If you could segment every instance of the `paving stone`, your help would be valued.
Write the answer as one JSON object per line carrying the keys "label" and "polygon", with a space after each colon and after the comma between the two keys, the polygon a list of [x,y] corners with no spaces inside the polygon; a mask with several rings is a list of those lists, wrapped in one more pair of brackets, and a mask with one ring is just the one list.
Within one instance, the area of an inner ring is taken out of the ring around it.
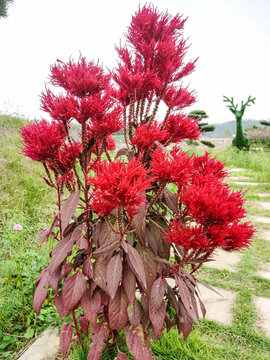
{"label": "paving stone", "polygon": [[245,186],[257,186],[260,184],[257,182],[248,182],[240,181],[242,182],[238,181],[234,181],[234,184]]}
{"label": "paving stone", "polygon": [[266,241],[270,241],[270,230],[260,230],[262,231],[257,231],[259,232],[255,233],[255,237],[261,238],[262,239]]}
{"label": "paving stone", "polygon": [[262,207],[267,210],[270,210],[270,202],[261,202]]}
{"label": "paving stone", "polygon": [[[232,325],[233,317],[232,311],[235,300],[237,293],[232,291],[222,289],[222,288],[213,287],[219,294],[211,290],[200,284],[198,285],[200,297],[204,304],[206,308],[206,314],[205,318],[209,320],[213,320],[219,323],[226,325]],[[172,279],[167,279],[169,285],[173,287],[175,286],[175,281]],[[198,303],[199,314],[200,318],[203,318],[202,312]]]}
{"label": "paving stone", "polygon": [[43,332],[43,333],[26,351],[18,360],[44,360],[53,359],[59,351],[59,342],[58,329],[48,329]]}
{"label": "paving stone", "polygon": [[263,197],[269,197],[270,195],[269,193],[257,193],[258,196]]}
{"label": "paving stone", "polygon": [[235,253],[229,253],[221,249],[217,249],[213,257],[214,261],[209,262],[205,263],[205,266],[216,269],[225,270],[227,269],[229,271],[236,272],[238,263],[241,261],[243,254],[234,252]]}
{"label": "paving stone", "polygon": [[[206,319],[215,321],[222,324],[227,325],[232,325],[233,319],[233,312],[232,312],[236,297],[237,293],[232,291],[221,289],[222,288],[213,287],[216,291],[220,293],[220,295],[202,285],[199,284],[200,296],[206,308]],[[200,318],[202,315],[200,311]]]}
{"label": "paving stone", "polygon": [[270,224],[270,217],[258,216],[249,216],[249,219],[253,222],[258,222],[268,224]]}
{"label": "paving stone", "polygon": [[229,169],[228,170],[228,171],[233,173],[234,172],[239,172],[246,171],[246,169],[240,168],[231,168]]}
{"label": "paving stone", "polygon": [[258,318],[257,325],[266,335],[270,337],[270,298],[263,297],[259,297],[255,296],[254,298],[254,302],[257,312]]}
{"label": "paving stone", "polygon": [[270,280],[270,262],[266,263],[265,263],[257,273],[257,275],[263,278]]}
{"label": "paving stone", "polygon": [[244,181],[251,180],[251,178],[244,176],[230,176],[230,181]]}

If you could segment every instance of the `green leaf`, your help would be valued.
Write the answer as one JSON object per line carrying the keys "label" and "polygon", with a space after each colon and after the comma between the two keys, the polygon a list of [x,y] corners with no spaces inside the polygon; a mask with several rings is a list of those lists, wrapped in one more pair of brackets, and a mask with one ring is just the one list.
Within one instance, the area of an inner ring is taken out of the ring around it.
{"label": "green leaf", "polygon": [[29,327],[24,334],[24,337],[28,339],[31,339],[34,335],[34,329],[30,327]]}

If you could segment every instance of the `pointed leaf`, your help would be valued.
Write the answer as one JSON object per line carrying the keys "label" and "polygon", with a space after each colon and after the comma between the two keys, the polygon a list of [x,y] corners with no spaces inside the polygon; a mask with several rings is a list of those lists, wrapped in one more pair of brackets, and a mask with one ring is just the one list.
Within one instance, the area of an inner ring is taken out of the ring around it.
{"label": "pointed leaf", "polygon": [[70,254],[71,254],[74,243],[71,238],[71,235],[67,236],[69,237],[64,238],[57,243],[52,252],[52,256],[49,268],[50,273],[52,273],[57,269],[59,265],[63,263]]}
{"label": "pointed leaf", "polygon": [[163,193],[163,201],[168,208],[172,210],[175,214],[177,214],[179,213],[178,204],[178,197],[171,191],[166,187],[165,186]]}
{"label": "pointed leaf", "polygon": [[91,259],[89,256],[85,262],[84,262],[82,271],[85,276],[89,279],[92,279],[94,276],[93,269],[93,265],[91,261]]}
{"label": "pointed leaf", "polygon": [[132,247],[129,243],[126,243],[128,256],[130,264],[132,267],[139,281],[144,289],[146,289],[147,288],[146,279],[143,263],[140,255],[136,249]]}
{"label": "pointed leaf", "polygon": [[92,298],[91,295],[91,291],[87,290],[81,300],[81,306],[86,317],[92,326],[95,327],[99,310],[101,305],[101,299],[100,292],[96,291]]}
{"label": "pointed leaf", "polygon": [[146,290],[146,294],[149,298],[150,297],[151,289],[153,284],[157,277],[157,263],[155,259],[155,256],[153,252],[150,248],[142,247],[139,243],[136,248],[141,256],[141,257],[144,267],[145,274],[147,274],[146,279],[146,283],[147,287]]}
{"label": "pointed leaf", "polygon": [[187,286],[181,277],[176,274],[175,273],[175,278],[176,284],[178,288],[178,293],[185,310],[192,319],[197,323],[198,323],[198,320],[196,316],[196,311],[194,310],[190,292]]}
{"label": "pointed leaf", "polygon": [[106,279],[108,286],[108,290],[111,297],[113,299],[115,295],[122,276],[122,272],[123,268],[120,255],[120,251],[118,254],[111,258],[108,264],[106,272]]}
{"label": "pointed leaf", "polygon": [[149,343],[144,341],[144,333],[143,328],[141,324],[140,324],[136,327],[131,326],[133,325],[128,325],[125,329],[126,342],[129,349],[134,358],[134,360],[152,360],[152,356],[151,349],[149,345]]}
{"label": "pointed leaf", "polygon": [[127,356],[118,349],[118,355],[116,359],[114,360],[129,360],[128,356]]}
{"label": "pointed leaf", "polygon": [[61,208],[60,212],[61,216],[61,220],[62,232],[64,232],[72,217],[78,205],[80,197],[80,191],[75,191],[77,192],[72,193],[67,200],[65,200]]}
{"label": "pointed leaf", "polygon": [[142,308],[140,304],[137,300],[135,300],[134,305],[129,304],[127,310],[130,323],[135,327],[140,324],[142,317]]}
{"label": "pointed leaf", "polygon": [[114,330],[117,329],[121,330],[121,329],[127,325],[128,320],[127,307],[128,303],[128,299],[123,288],[120,289],[118,288],[117,292],[114,298],[111,298],[109,302],[109,306],[108,311],[110,328]]}
{"label": "pointed leaf", "polygon": [[63,286],[62,294],[63,298],[63,302],[66,309],[67,310],[72,311],[77,306],[84,294],[86,290],[87,281],[80,271],[76,271],[78,272],[76,273],[70,277],[67,278]]}
{"label": "pointed leaf", "polygon": [[46,298],[48,293],[48,290],[45,288],[49,287],[50,281],[50,275],[48,271],[46,272],[44,272],[38,283],[38,285],[35,292],[33,300],[33,306],[36,313],[38,315],[42,306],[42,305]]}
{"label": "pointed leaf", "polygon": [[159,277],[153,284],[151,291],[151,294],[149,304],[149,316],[151,320],[154,330],[155,336],[159,335],[163,328],[165,319],[166,311],[164,299],[165,292],[167,291],[167,284],[166,280],[161,277]]}
{"label": "pointed leaf", "polygon": [[88,355],[87,360],[100,360],[101,354],[102,356],[102,351],[106,346],[106,345],[105,341],[108,339],[110,332],[107,326],[104,325],[104,323],[98,323],[96,327],[92,328],[91,334],[90,337],[92,338],[92,342],[90,346]]}
{"label": "pointed leaf", "polygon": [[103,256],[102,256],[96,260],[94,264],[94,280],[98,285],[100,287],[106,292],[109,290],[107,290],[106,277],[106,273],[107,263]]}
{"label": "pointed leaf", "polygon": [[120,247],[121,242],[119,241],[121,240],[117,240],[117,241],[107,244],[105,244],[101,246],[96,250],[93,252],[93,256],[94,254],[105,253],[110,251],[114,252],[113,251]]}
{"label": "pointed leaf", "polygon": [[54,302],[54,303],[61,318],[69,316],[70,312],[65,309],[62,296],[62,291],[61,291],[57,294],[59,295],[55,295]]}
{"label": "pointed leaf", "polygon": [[[142,207],[138,207],[138,212],[134,217],[132,221],[132,225],[136,231],[136,233],[143,244],[145,244],[145,228],[146,224],[145,220],[146,214],[146,204]],[[145,203],[146,201],[146,196],[145,198]]]}
{"label": "pointed leaf", "polygon": [[134,274],[127,262],[124,265],[123,273],[123,277],[122,282],[126,293],[130,303],[133,305],[135,299],[136,285],[136,279]]}
{"label": "pointed leaf", "polygon": [[82,316],[79,318],[79,322],[81,330],[86,336],[88,335],[89,325],[89,323],[86,317]]}
{"label": "pointed leaf", "polygon": [[60,346],[63,358],[66,358],[67,352],[71,342],[72,338],[72,326],[70,322],[63,325],[60,332]]}

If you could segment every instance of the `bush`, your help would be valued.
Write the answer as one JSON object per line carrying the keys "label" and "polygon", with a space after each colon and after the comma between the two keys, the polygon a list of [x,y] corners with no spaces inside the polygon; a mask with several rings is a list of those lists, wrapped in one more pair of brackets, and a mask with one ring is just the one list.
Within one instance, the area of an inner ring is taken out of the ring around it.
{"label": "bush", "polygon": [[248,131],[248,135],[250,138],[252,144],[264,144],[262,145],[270,146],[270,129],[266,128],[255,128]]}

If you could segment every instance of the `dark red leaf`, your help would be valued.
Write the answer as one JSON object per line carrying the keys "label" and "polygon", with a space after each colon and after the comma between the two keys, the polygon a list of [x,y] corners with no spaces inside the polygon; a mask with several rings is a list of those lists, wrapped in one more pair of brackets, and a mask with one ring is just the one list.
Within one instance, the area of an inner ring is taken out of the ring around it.
{"label": "dark red leaf", "polygon": [[43,273],[38,283],[38,285],[35,292],[33,300],[33,306],[36,313],[38,315],[42,306],[42,305],[46,298],[48,293],[48,291],[46,288],[50,286],[50,275],[48,271]]}
{"label": "dark red leaf", "polygon": [[165,307],[164,296],[167,290],[167,282],[162,277],[158,277],[160,278],[156,279],[152,286],[150,299],[149,304],[149,316],[151,320],[153,327],[155,335],[156,336],[158,336],[162,330],[164,325],[166,311]]}
{"label": "dark red leaf", "polygon": [[163,201],[168,208],[171,209],[174,213],[178,214],[179,213],[178,204],[178,197],[171,191],[166,187],[165,186],[163,193]]}
{"label": "dark red leaf", "polygon": [[40,244],[41,244],[49,237],[52,232],[54,228],[57,224],[59,219],[58,218],[58,214],[57,214],[54,219],[51,225],[41,230],[37,235],[40,239]]}
{"label": "dark red leaf", "polygon": [[91,295],[91,291],[87,290],[81,300],[81,306],[85,315],[92,326],[96,326],[97,317],[101,304],[101,299],[100,292],[96,291],[92,298]]}
{"label": "dark red leaf", "polygon": [[71,271],[73,268],[73,264],[71,263],[65,263],[62,268],[62,269],[59,281],[60,281],[68,276]]}
{"label": "dark red leaf", "polygon": [[91,259],[89,256],[85,262],[84,262],[82,271],[83,273],[88,279],[92,279],[94,277],[93,268],[93,262],[92,264]]}
{"label": "dark red leaf", "polygon": [[100,248],[101,247],[107,246],[111,244],[121,240],[121,236],[118,234],[113,232],[107,224],[106,222],[105,222],[101,224],[100,230],[98,236],[98,240]]}
{"label": "dark red leaf", "polygon": [[120,255],[120,251],[119,253],[111,258],[107,266],[106,275],[106,279],[108,286],[108,290],[111,297],[113,299],[115,295],[122,276],[122,272],[123,268],[121,259]]}
{"label": "dark red leaf", "polygon": [[145,219],[146,213],[146,204],[142,207],[138,207],[138,212],[134,217],[132,221],[132,225],[135,230],[136,230],[136,234],[137,234],[140,240],[144,245],[145,243],[145,229],[146,223]]}
{"label": "dark red leaf", "polygon": [[87,242],[83,235],[83,230],[85,230],[86,226],[85,224],[81,224],[76,227],[72,233],[71,238],[72,241],[78,245],[80,249],[87,249]]}
{"label": "dark red leaf", "polygon": [[129,360],[128,356],[127,356],[118,349],[118,355],[116,359],[114,360]]}
{"label": "dark red leaf", "polygon": [[121,330],[124,326],[125,327],[128,321],[127,307],[128,303],[128,299],[123,288],[120,289],[118,288],[117,292],[114,298],[111,298],[109,302],[108,314],[109,316],[109,322],[110,328],[114,330],[117,329]]}
{"label": "dark red leaf", "polygon": [[211,290],[216,293],[220,296],[224,298],[222,295],[211,286],[208,284],[202,281],[197,279],[198,282],[210,290]]}
{"label": "dark red leaf", "polygon": [[70,312],[66,310],[63,303],[62,292],[61,290],[58,294],[59,295],[55,295],[54,302],[54,303],[61,318],[69,316]]}
{"label": "dark red leaf", "polygon": [[105,341],[108,339],[110,332],[107,326],[104,325],[104,323],[98,323],[95,328],[93,326],[90,336],[92,338],[92,342],[90,346],[88,355],[87,360],[100,360],[101,354],[102,356],[102,351],[106,346],[106,345]]}
{"label": "dark red leaf", "polygon": [[133,325],[135,327],[140,324],[142,317],[142,308],[140,304],[137,300],[135,300],[134,305],[129,304],[127,309],[128,315],[129,320],[132,326]]}
{"label": "dark red leaf", "polygon": [[193,321],[185,309],[184,306],[180,306],[180,323],[176,324],[178,325],[179,333],[182,332],[184,340],[186,340],[186,339],[192,330],[193,326]]}
{"label": "dark red leaf", "polygon": [[106,281],[106,271],[107,263],[103,256],[101,257],[95,261],[94,266],[94,281],[106,292],[108,292]]}
{"label": "dark red leaf", "polygon": [[49,268],[50,273],[52,273],[57,269],[59,265],[63,263],[70,254],[71,254],[74,243],[72,240],[71,235],[67,236],[69,237],[64,238],[57,243],[52,252],[52,256]]}
{"label": "dark red leaf", "polygon": [[79,320],[80,327],[82,332],[87,336],[88,334],[89,327],[89,323],[86,317],[82,316],[84,317],[80,317]]}
{"label": "dark red leaf", "polygon": [[59,283],[62,270],[62,263],[54,272],[50,274],[50,285],[55,292],[57,295],[58,293],[58,283]]}
{"label": "dark red leaf", "polygon": [[152,356],[151,349],[148,342],[145,342],[143,328],[141,324],[140,324],[136,327],[131,326],[133,325],[128,325],[125,329],[126,342],[129,349],[134,358],[134,360],[152,360]]}
{"label": "dark red leaf", "polygon": [[60,346],[63,358],[66,358],[67,352],[69,348],[72,338],[72,326],[70,322],[63,325],[60,332]]}
{"label": "dark red leaf", "polygon": [[194,310],[193,305],[191,298],[191,294],[186,284],[183,280],[179,275],[175,274],[175,278],[176,284],[178,288],[178,293],[185,310],[193,320],[199,324],[198,321],[198,319],[196,315],[196,311]]}
{"label": "dark red leaf", "polygon": [[72,217],[78,205],[80,197],[80,191],[75,191],[77,192],[72,193],[67,200],[65,200],[62,206],[60,211],[61,217],[62,234],[64,232]]}
{"label": "dark red leaf", "polygon": [[127,262],[124,265],[123,274],[123,278],[122,280],[124,288],[130,303],[133,305],[135,299],[136,285],[136,279],[134,274]]}
{"label": "dark red leaf", "polygon": [[93,252],[93,254],[105,253],[110,251],[112,252],[118,248],[119,248],[121,243],[120,240],[118,240],[114,242],[109,244],[105,244],[99,247],[98,249]]}
{"label": "dark red leaf", "polygon": [[153,284],[157,277],[157,263],[155,259],[155,256],[153,252],[150,248],[143,247],[138,244],[137,249],[140,255],[144,266],[145,274],[147,274],[146,279],[147,288],[146,289],[146,294],[149,298],[150,297],[151,289]]}
{"label": "dark red leaf", "polygon": [[76,271],[78,272],[67,278],[63,286],[62,294],[63,298],[63,302],[66,309],[67,310],[72,311],[77,305],[80,301],[84,294],[86,290],[87,281],[83,275],[80,271]]}
{"label": "dark red leaf", "polygon": [[143,262],[140,255],[136,249],[132,247],[129,243],[126,243],[128,256],[130,264],[138,279],[144,289],[148,288],[147,287],[146,278],[144,269]]}
{"label": "dark red leaf", "polygon": [[116,159],[121,156],[123,155],[127,156],[127,157],[130,162],[133,158],[135,154],[135,152],[136,151],[132,150],[126,148],[122,148],[124,149],[120,149],[117,153],[115,159]]}
{"label": "dark red leaf", "polygon": [[157,256],[158,252],[158,244],[160,240],[161,234],[160,229],[151,222],[149,222],[146,226],[146,240],[152,249],[155,255]]}

